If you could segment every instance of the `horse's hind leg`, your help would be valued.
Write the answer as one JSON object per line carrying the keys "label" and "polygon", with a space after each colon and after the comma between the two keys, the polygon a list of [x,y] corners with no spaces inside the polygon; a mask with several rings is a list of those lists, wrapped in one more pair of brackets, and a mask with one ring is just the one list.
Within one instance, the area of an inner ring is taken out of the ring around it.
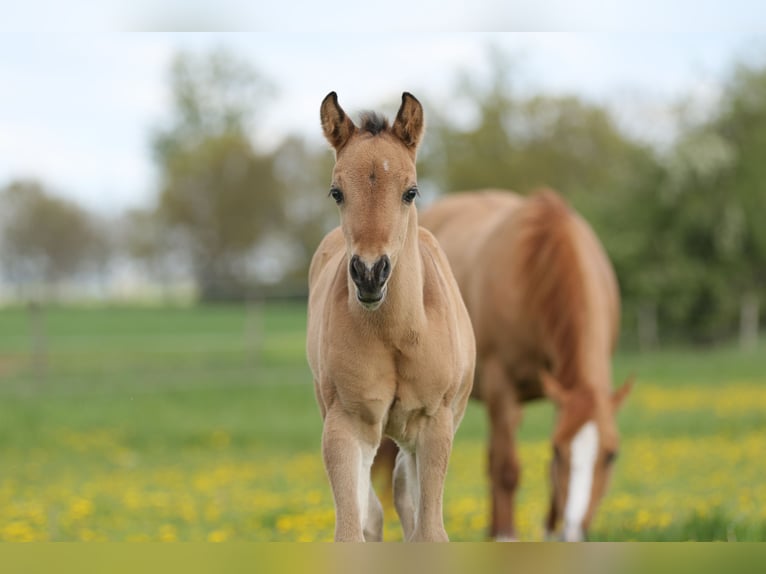
{"label": "horse's hind leg", "polygon": [[499,541],[517,540],[517,536],[514,525],[514,504],[515,492],[519,483],[520,467],[515,447],[514,436],[517,428],[521,421],[521,408],[516,396],[516,392],[511,380],[507,377],[500,362],[494,359],[485,362],[482,372],[482,399],[487,406],[490,420],[489,469],[491,487],[492,511],[490,536]]}

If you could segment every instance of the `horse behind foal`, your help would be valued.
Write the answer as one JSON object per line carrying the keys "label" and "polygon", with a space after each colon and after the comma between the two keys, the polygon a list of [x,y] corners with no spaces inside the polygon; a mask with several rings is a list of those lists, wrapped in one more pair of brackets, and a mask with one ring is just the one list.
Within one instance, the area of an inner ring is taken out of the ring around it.
{"label": "horse behind foal", "polygon": [[475,344],[469,318],[445,256],[431,233],[419,227],[414,200],[417,194],[415,158],[424,127],[422,106],[412,95],[405,93],[393,126],[376,114],[364,114],[358,128],[341,109],[334,91],[323,100],[320,113],[324,135],[337,153],[329,196],[338,204],[341,225],[324,238],[313,257],[309,273],[309,299],[307,352],[323,422],[322,452],[335,503],[337,541],[382,540],[382,507],[370,484],[370,467],[384,433],[394,439],[400,447],[394,471],[394,501],[407,541],[447,540],[442,513],[443,487],[453,436],[463,415],[472,386],[475,361]]}
{"label": "horse behind foal", "polygon": [[552,497],[546,527],[551,534],[563,523],[562,537],[566,540],[582,540],[605,489],[619,445],[615,414],[632,385],[611,392],[611,356],[619,329],[619,294],[612,266],[590,226],[555,193],[547,190],[525,199],[510,192],[485,192],[455,194],[435,204],[421,219],[439,240],[449,259],[470,314],[476,338],[478,371],[473,394],[486,404],[490,422],[489,458],[492,506],[491,535],[497,539],[514,539],[513,501],[521,470],[513,437],[521,420],[522,403],[547,396],[557,406],[557,418],[553,434],[553,455],[551,463]]}

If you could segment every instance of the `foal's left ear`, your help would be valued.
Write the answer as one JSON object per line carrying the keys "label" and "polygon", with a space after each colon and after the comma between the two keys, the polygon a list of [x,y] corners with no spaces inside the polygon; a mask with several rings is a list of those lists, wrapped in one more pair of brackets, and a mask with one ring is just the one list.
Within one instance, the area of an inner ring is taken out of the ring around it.
{"label": "foal's left ear", "polygon": [[418,100],[410,93],[404,92],[402,96],[402,102],[394,123],[392,129],[393,132],[410,150],[415,151],[422,137],[424,130],[424,115],[422,106]]}
{"label": "foal's left ear", "polygon": [[617,411],[622,405],[625,399],[630,393],[633,387],[635,380],[635,378],[632,374],[621,387],[612,393],[612,402],[614,410]]}

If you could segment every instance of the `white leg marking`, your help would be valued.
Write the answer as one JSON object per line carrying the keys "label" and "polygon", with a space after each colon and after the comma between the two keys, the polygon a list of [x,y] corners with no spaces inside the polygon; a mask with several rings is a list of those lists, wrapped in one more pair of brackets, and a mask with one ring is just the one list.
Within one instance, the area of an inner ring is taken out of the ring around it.
{"label": "white leg marking", "polygon": [[591,421],[581,427],[573,439],[571,445],[571,451],[570,472],[567,501],[564,516],[564,536],[566,540],[582,540],[582,523],[588,508],[590,501],[593,477],[598,450],[599,436],[595,422]]}
{"label": "white leg marking", "polygon": [[370,476],[370,470],[375,453],[375,449],[372,449],[362,444],[360,447],[360,463],[358,468],[357,487],[357,498],[360,515],[360,520],[363,527],[366,523],[368,515],[369,492],[371,479]]}

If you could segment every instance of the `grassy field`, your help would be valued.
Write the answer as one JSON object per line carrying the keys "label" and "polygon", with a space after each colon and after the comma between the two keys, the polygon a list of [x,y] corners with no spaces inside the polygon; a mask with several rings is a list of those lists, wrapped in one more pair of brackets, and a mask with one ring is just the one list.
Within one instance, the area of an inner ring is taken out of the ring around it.
{"label": "grassy field", "polygon": [[[275,304],[264,307],[160,308],[49,308],[35,324],[25,308],[0,309],[0,540],[35,540],[330,540],[334,529],[332,500],[319,453],[321,424],[304,355],[304,306]],[[614,365],[619,381],[634,372],[639,383],[619,416],[623,442],[613,482],[590,534],[598,540],[766,540],[766,346],[747,354],[734,349],[619,354]],[[445,521],[452,540],[483,540],[486,532],[487,507],[484,442],[486,426],[481,405],[471,404],[455,443],[445,495]],[[552,411],[547,403],[528,407],[521,434],[524,471],[517,519],[523,540],[540,540],[547,497],[546,474]],[[386,540],[401,539],[395,515],[387,502]]]}

